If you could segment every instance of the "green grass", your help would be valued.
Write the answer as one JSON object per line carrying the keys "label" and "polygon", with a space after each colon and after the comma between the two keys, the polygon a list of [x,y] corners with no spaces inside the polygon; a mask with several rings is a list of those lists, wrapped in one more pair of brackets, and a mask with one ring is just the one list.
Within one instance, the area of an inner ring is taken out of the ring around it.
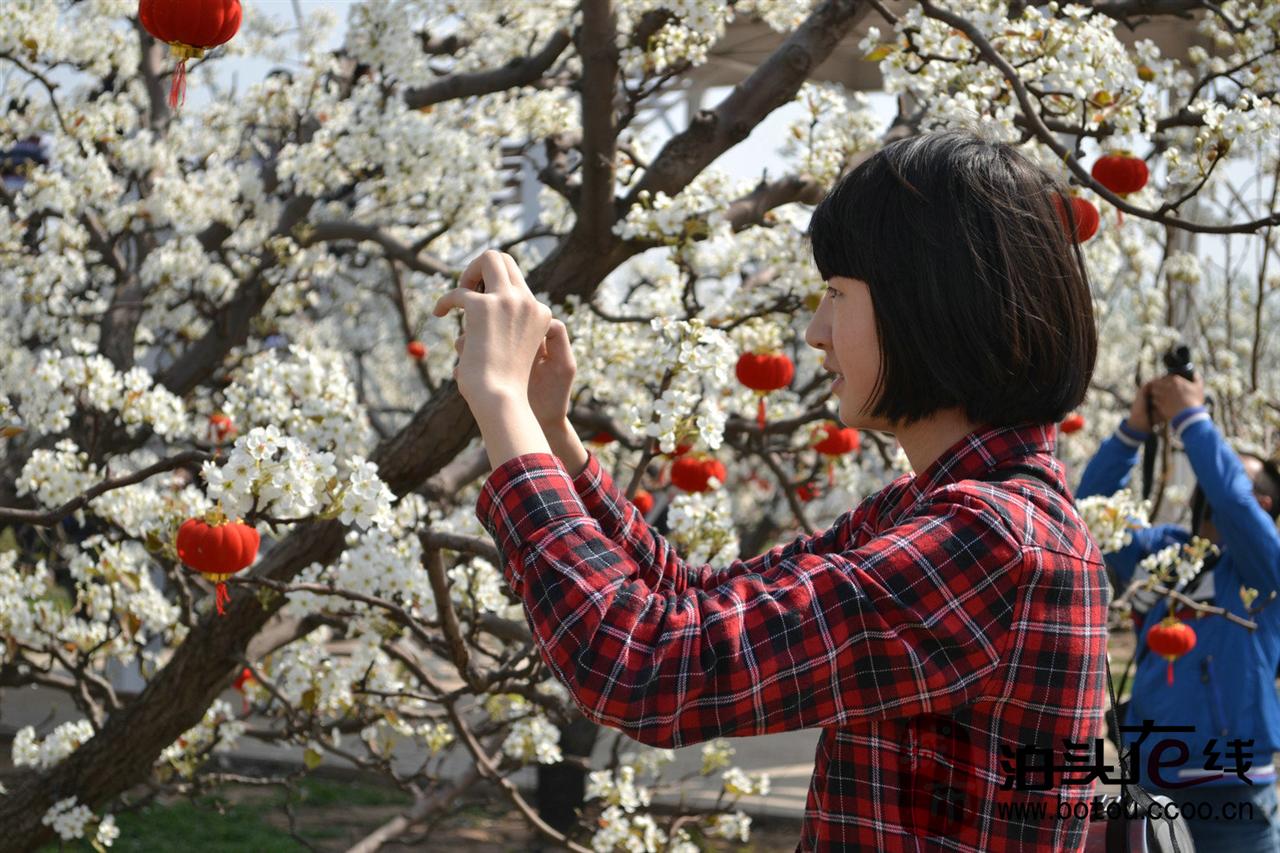
{"label": "green grass", "polygon": [[[398,789],[361,783],[350,783],[319,779],[307,779],[300,785],[302,796],[301,807],[320,807],[334,805],[352,806],[409,805],[412,797]],[[284,799],[282,795],[277,805],[283,805]]]}
{"label": "green grass", "polygon": [[[233,804],[226,796],[215,794],[163,804],[152,804],[137,811],[116,815],[120,836],[109,850],[124,853],[150,853],[154,851],[197,850],[201,853],[297,853],[306,849],[282,829],[270,825],[265,819],[266,814],[282,811],[289,795],[282,789],[251,790],[255,797]],[[305,824],[307,810],[331,807],[409,805],[410,797],[402,791],[367,784],[308,779],[300,783],[294,805]],[[343,834],[346,828],[323,826],[302,829],[304,837],[317,840]],[[63,850],[91,851],[92,847],[85,841],[64,845]],[[58,844],[51,844],[41,849],[41,853],[58,853]]]}
{"label": "green grass", "polygon": [[[196,805],[186,801],[165,805],[151,805],[134,812],[118,815],[116,821],[121,834],[109,850],[125,853],[145,853],[183,849],[205,851],[209,853],[229,853],[252,850],[262,853],[295,853],[306,850],[286,833],[265,823],[262,818],[263,809],[256,806],[227,806],[221,814],[214,806],[215,798],[199,798]],[[62,849],[93,850],[88,843],[80,842]],[[42,847],[42,853],[54,853],[59,849],[57,845]]]}

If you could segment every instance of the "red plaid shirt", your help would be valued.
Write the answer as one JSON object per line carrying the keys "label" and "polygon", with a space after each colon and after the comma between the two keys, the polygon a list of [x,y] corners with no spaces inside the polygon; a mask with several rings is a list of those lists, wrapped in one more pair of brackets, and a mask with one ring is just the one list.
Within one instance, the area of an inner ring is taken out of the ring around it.
{"label": "red plaid shirt", "polygon": [[[1105,691],[1105,612],[1110,593],[1102,558],[1073,504],[1054,450],[1053,424],[977,430],[955,444],[919,476],[904,475],[838,518],[831,528],[719,569],[688,565],[644,520],[593,457],[575,479],[554,455],[533,452],[506,461],[486,479],[476,512],[502,551],[506,579],[524,607],[542,655],[588,718],[653,746],[678,747],[718,738],[822,727],[799,849],[1004,851],[1081,850],[1088,821],[1058,815],[1092,796],[1094,783],[1071,785],[1030,774],[1045,790],[1003,786],[1014,774],[1014,751],[1031,746],[1053,750],[1054,761],[1100,747]],[[985,483],[981,480],[1019,463],[1042,471],[1057,488],[1035,479]]]}

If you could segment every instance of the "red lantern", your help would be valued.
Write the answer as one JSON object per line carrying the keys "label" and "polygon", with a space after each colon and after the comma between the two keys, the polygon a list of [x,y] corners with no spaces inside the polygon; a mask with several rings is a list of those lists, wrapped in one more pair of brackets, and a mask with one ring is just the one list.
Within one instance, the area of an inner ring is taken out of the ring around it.
{"label": "red lantern", "polygon": [[1148,646],[1167,661],[1167,684],[1173,685],[1173,662],[1193,649],[1196,643],[1196,635],[1193,629],[1170,614],[1149,630],[1146,640]]}
{"label": "red lantern", "polygon": [[208,432],[210,442],[221,443],[229,438],[235,438],[237,430],[232,419],[224,413],[216,412],[210,415]]}
{"label": "red lantern", "polygon": [[854,428],[843,428],[833,421],[826,421],[814,428],[812,435],[816,437],[819,433],[825,433],[825,436],[813,444],[814,449],[828,458],[828,486],[834,486],[833,470],[835,457],[852,452],[857,452],[860,448],[860,433]]}
{"label": "red lantern", "polygon": [[245,685],[249,682],[256,681],[250,668],[245,667],[233,682],[233,688],[242,694],[242,715],[247,715],[249,711],[249,701],[245,689]]}
{"label": "red lantern", "polygon": [[[676,442],[676,449],[671,452],[662,454],[669,459],[678,459],[686,453],[694,449],[694,443]],[[658,475],[665,479],[671,470],[668,466]]]}
{"label": "red lantern", "polygon": [[642,488],[638,488],[635,495],[632,500],[633,503],[642,515],[646,515],[652,510],[654,503],[654,498],[648,491]]}
{"label": "red lantern", "polygon": [[704,492],[709,489],[709,478],[714,477],[723,484],[727,475],[726,467],[715,458],[699,454],[681,456],[672,463],[671,472],[671,483],[682,490],[691,493]]}
{"label": "red lantern", "polygon": [[1083,428],[1085,424],[1085,420],[1084,416],[1078,413],[1072,413],[1065,418],[1060,424],[1059,428],[1062,433],[1067,434],[1073,433]]}
{"label": "red lantern", "polygon": [[186,63],[188,59],[203,57],[205,50],[228,42],[240,28],[242,13],[240,0],[140,0],[138,14],[141,24],[153,37],[170,45],[171,51],[179,60],[173,76],[169,97],[169,106],[176,109],[185,98]]}
{"label": "red lantern", "polygon": [[228,522],[211,525],[198,518],[189,518],[181,525],[176,538],[177,554],[182,562],[216,584],[216,604],[219,615],[225,615],[225,605],[230,599],[224,583],[230,576],[252,564],[257,554],[260,538],[255,528],[239,522]]}
{"label": "red lantern", "polygon": [[736,376],[743,385],[756,391],[759,398],[757,417],[759,427],[764,430],[765,422],[765,394],[788,386],[794,377],[794,365],[790,358],[783,353],[758,353],[748,352],[741,355],[736,365]]}
{"label": "red lantern", "polygon": [[1149,177],[1149,170],[1143,159],[1133,156],[1129,151],[1121,151],[1100,157],[1094,164],[1091,170],[1092,177],[1108,189],[1122,197],[1142,189],[1147,184]]}
{"label": "red lantern", "polygon": [[427,351],[425,344],[420,341],[415,340],[409,342],[406,347],[407,353],[414,359],[420,361],[426,357]]}
{"label": "red lantern", "polygon": [[600,444],[608,444],[617,440],[615,436],[607,430],[600,430],[590,437],[588,438],[588,442]]}
{"label": "red lantern", "polygon": [[234,689],[240,692],[244,692],[244,687],[246,683],[255,680],[252,671],[249,667],[245,667],[233,682]]}
{"label": "red lantern", "polygon": [[[1096,234],[1100,223],[1100,217],[1096,207],[1086,199],[1073,195],[1068,198],[1075,227],[1073,235],[1068,231],[1076,243],[1081,243],[1086,241]],[[1056,193],[1053,197],[1055,207],[1064,226],[1068,225],[1067,211]]]}

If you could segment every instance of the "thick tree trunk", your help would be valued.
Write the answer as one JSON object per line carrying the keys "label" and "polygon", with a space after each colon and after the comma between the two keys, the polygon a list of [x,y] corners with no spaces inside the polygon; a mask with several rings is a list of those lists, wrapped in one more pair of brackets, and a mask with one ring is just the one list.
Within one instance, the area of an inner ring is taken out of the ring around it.
{"label": "thick tree trunk", "polygon": [[[552,765],[537,765],[536,802],[539,814],[546,823],[562,833],[568,834],[577,821],[578,813],[585,801],[585,781],[587,773],[580,765],[566,761]],[[560,745],[563,757],[589,760],[600,731],[600,726],[579,715],[561,730]]]}

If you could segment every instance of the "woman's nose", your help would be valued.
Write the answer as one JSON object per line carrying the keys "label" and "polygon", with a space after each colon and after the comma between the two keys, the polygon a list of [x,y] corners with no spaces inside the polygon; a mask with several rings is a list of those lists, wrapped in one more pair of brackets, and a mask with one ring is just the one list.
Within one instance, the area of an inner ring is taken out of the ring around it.
{"label": "woman's nose", "polygon": [[816,318],[809,323],[806,329],[804,336],[805,342],[810,346],[816,349],[823,350],[827,343],[826,336],[819,325]]}

